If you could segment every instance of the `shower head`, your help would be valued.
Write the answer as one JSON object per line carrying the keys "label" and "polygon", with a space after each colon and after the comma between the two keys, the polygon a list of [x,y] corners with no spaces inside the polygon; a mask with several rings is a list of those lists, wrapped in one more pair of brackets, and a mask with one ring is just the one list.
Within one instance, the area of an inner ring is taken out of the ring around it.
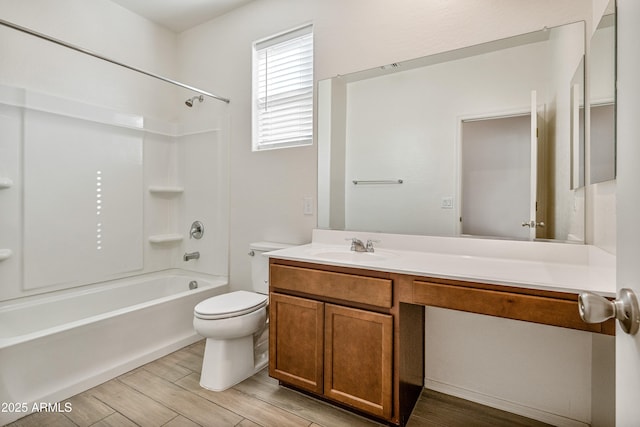
{"label": "shower head", "polygon": [[192,107],[193,105],[194,100],[196,100],[196,99],[201,102],[203,102],[204,98],[203,95],[199,95],[201,96],[195,96],[185,101],[185,103],[188,107]]}

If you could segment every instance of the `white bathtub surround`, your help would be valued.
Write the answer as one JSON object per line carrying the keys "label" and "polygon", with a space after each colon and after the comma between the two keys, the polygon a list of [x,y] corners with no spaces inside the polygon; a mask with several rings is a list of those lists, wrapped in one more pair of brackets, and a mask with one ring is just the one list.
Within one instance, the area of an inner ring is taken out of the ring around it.
{"label": "white bathtub surround", "polygon": [[[6,207],[4,221],[0,221],[0,283],[0,301],[65,289],[137,274],[182,267],[182,252],[199,250],[203,260],[189,267],[201,273],[227,275],[228,213],[224,207],[228,198],[228,153],[225,117],[187,118],[177,123],[16,87],[0,85],[0,128],[2,132],[0,169],[14,176],[13,187],[0,190],[0,204]],[[205,223],[209,233],[203,241],[187,240],[188,225],[196,218]]]}
{"label": "white bathtub surround", "polygon": [[[574,330],[432,307],[425,307],[425,387],[559,426],[586,426],[591,424],[592,414],[612,412],[612,403],[597,397],[612,393],[614,338]],[[573,293],[591,291],[606,296],[615,296],[615,256],[594,246],[578,244],[385,234],[381,233],[314,230],[311,244],[274,252],[280,258],[461,280],[476,280],[489,283]],[[369,239],[378,240],[374,254],[359,254],[349,251],[349,239],[355,237],[365,242]]]}
{"label": "white bathtub surround", "polygon": [[[72,290],[0,303],[0,402],[27,402],[30,409],[34,403],[47,402],[55,403],[194,342],[201,338],[193,330],[193,310],[196,304],[205,299],[229,291],[226,277],[199,275],[178,270],[168,271],[102,283]],[[27,414],[21,413],[0,413],[0,424],[5,424]],[[189,283],[194,280],[198,282],[197,289],[189,289]]]}

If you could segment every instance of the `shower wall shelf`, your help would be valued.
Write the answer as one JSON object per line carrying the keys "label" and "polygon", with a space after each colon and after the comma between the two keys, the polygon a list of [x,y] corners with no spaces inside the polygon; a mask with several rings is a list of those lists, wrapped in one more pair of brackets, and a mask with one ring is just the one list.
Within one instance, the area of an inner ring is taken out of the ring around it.
{"label": "shower wall shelf", "polygon": [[0,262],[5,260],[9,258],[13,255],[13,253],[11,249],[0,249]]}
{"label": "shower wall shelf", "polygon": [[176,234],[165,234],[151,235],[148,239],[150,243],[155,244],[169,243],[182,241],[184,237],[182,234]]}
{"label": "shower wall shelf", "polygon": [[183,193],[184,189],[183,187],[177,186],[149,186],[149,192],[153,194],[178,194]]}
{"label": "shower wall shelf", "polygon": [[5,177],[0,177],[0,189],[6,189],[12,187],[14,183],[12,179]]}

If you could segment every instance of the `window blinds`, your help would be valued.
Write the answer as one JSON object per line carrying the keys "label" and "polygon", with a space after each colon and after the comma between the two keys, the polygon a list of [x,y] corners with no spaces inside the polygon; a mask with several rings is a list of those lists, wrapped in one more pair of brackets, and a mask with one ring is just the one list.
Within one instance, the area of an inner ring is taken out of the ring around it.
{"label": "window blinds", "polygon": [[310,26],[299,29],[255,44],[254,67],[254,123],[253,148],[256,150],[308,144],[312,143],[313,89],[313,37]]}

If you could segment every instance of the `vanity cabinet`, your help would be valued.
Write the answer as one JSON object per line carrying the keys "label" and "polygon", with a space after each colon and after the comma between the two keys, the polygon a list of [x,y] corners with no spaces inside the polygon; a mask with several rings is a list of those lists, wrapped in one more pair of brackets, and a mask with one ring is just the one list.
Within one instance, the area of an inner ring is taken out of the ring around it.
{"label": "vanity cabinet", "polygon": [[272,263],[270,269],[270,375],[283,383],[386,420],[393,421],[394,371],[394,338],[393,283],[388,274],[377,274],[384,277],[371,277],[359,272],[355,274]]}
{"label": "vanity cabinet", "polygon": [[433,276],[426,274],[414,274],[355,266],[325,264],[320,260],[290,257],[286,258],[270,258],[270,351],[269,374],[284,384],[341,406],[398,426],[405,426],[423,389],[425,378],[425,336],[425,307],[434,307],[615,336],[615,319],[599,324],[587,324],[579,318],[577,293],[548,289]]}

